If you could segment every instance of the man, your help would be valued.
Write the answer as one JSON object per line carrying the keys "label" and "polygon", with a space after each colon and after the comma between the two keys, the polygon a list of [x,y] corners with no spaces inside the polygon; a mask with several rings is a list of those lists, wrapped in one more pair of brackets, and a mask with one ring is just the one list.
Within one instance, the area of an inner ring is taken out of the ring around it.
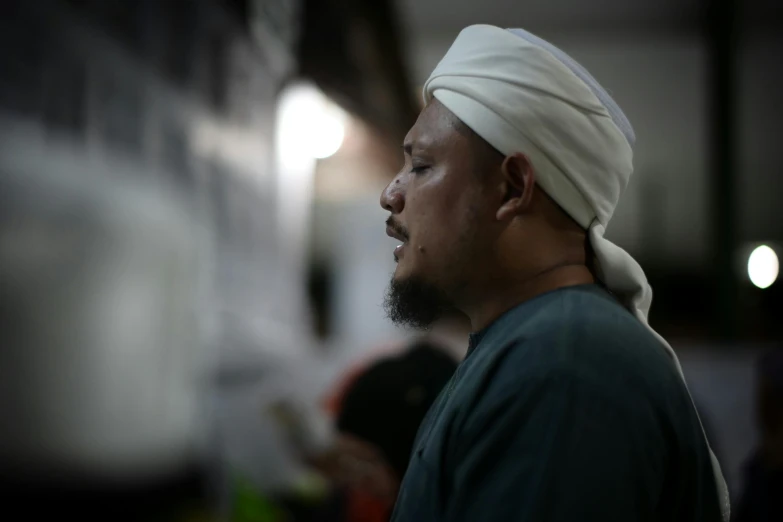
{"label": "man", "polygon": [[390,212],[386,233],[402,242],[393,253],[398,262],[385,305],[392,321],[422,328],[453,307],[469,316],[473,330],[467,355],[421,426],[393,516],[396,522],[624,521],[715,521],[728,518],[728,498],[720,470],[712,455],[671,347],[646,325],[652,294],[639,264],[602,235],[632,171],[633,131],[619,108],[591,76],[564,53],[525,31],[473,25],[462,32],[424,86],[425,107],[404,141],[405,165],[381,195],[381,205]]}

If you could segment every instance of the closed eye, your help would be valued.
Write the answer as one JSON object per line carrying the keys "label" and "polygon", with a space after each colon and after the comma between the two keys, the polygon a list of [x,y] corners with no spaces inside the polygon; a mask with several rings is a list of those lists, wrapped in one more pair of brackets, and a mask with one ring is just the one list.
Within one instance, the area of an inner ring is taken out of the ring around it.
{"label": "closed eye", "polygon": [[414,166],[411,168],[411,172],[415,174],[421,174],[427,171],[431,167],[427,166]]}

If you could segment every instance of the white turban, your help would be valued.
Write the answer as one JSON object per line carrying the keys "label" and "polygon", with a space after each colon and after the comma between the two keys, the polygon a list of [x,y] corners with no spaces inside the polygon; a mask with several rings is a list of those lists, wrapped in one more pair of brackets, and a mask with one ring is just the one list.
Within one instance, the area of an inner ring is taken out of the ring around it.
{"label": "white turban", "polygon": [[[604,237],[605,229],[633,171],[632,160],[635,136],[629,122],[615,102],[585,70],[564,53],[547,42],[521,29],[506,30],[486,25],[474,25],[462,31],[423,87],[425,103],[429,103],[433,96],[476,133],[505,156],[520,152],[527,155],[535,169],[537,184],[587,231],[595,256],[597,276],[620,300],[659,340],[671,356],[681,377],[682,370],[674,352],[667,342],[648,325],[648,315],[652,299],[652,290],[640,265],[625,251]],[[729,497],[719,464],[710,450],[724,521],[729,518]]]}

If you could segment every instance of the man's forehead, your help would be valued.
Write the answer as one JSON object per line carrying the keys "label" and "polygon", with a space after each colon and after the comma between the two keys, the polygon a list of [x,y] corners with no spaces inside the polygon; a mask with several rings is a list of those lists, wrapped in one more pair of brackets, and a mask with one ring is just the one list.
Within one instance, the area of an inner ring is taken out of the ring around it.
{"label": "man's forehead", "polygon": [[441,140],[454,130],[451,120],[457,118],[436,99],[434,97],[421,111],[417,120],[405,137],[404,144],[406,148],[410,146],[417,145],[421,146],[428,145]]}

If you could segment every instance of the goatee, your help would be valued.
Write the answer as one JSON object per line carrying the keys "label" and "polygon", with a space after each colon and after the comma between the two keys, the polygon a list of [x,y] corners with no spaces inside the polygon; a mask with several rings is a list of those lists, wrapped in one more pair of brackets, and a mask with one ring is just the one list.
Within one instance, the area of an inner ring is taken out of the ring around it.
{"label": "goatee", "polygon": [[423,281],[412,278],[401,281],[392,278],[384,300],[384,309],[388,317],[395,325],[421,329],[427,329],[442,317],[454,313],[455,309],[441,290]]}

